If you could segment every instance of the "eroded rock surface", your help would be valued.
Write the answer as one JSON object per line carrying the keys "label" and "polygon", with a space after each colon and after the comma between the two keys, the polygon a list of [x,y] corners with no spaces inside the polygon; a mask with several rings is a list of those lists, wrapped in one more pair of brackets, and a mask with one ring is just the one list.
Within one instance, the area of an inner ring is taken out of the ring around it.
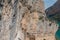
{"label": "eroded rock surface", "polygon": [[43,40],[45,36],[46,38],[46,35],[53,35],[53,37],[57,27],[55,23],[53,21],[53,23],[48,20],[45,15],[44,8],[44,4],[43,0],[1,0],[2,2],[1,1],[1,6],[4,6],[2,7],[0,7],[1,8],[3,9],[1,9],[0,18],[0,40],[42,40],[40,39],[42,36]]}

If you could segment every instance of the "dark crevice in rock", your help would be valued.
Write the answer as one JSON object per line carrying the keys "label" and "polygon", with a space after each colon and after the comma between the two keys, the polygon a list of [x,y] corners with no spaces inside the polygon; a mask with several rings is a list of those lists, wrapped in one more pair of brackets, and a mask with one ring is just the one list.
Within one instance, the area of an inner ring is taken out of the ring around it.
{"label": "dark crevice in rock", "polygon": [[13,16],[12,21],[13,22],[15,22],[16,16],[16,12]]}
{"label": "dark crevice in rock", "polygon": [[4,7],[3,6],[0,2],[0,7]]}
{"label": "dark crevice in rock", "polygon": [[11,3],[12,0],[8,0],[8,4]]}
{"label": "dark crevice in rock", "polygon": [[25,13],[23,13],[22,18],[24,17]]}
{"label": "dark crevice in rock", "polygon": [[31,35],[30,38],[30,40],[35,40],[35,36],[33,35]]}
{"label": "dark crevice in rock", "polygon": [[13,18],[12,17],[12,22],[15,22],[17,17],[17,6],[18,0],[15,0],[13,7],[14,11]]}
{"label": "dark crevice in rock", "polygon": [[2,17],[1,13],[0,16],[0,22],[2,18]]}
{"label": "dark crevice in rock", "polygon": [[32,6],[27,6],[28,10],[31,10]]}
{"label": "dark crevice in rock", "polygon": [[18,40],[21,40],[19,37]]}
{"label": "dark crevice in rock", "polygon": [[53,23],[49,23],[49,26],[53,25],[51,24]]}
{"label": "dark crevice in rock", "polygon": [[42,39],[45,40],[47,39]]}
{"label": "dark crevice in rock", "polygon": [[20,2],[21,2],[23,6],[27,6],[27,1],[29,0],[20,0]]}

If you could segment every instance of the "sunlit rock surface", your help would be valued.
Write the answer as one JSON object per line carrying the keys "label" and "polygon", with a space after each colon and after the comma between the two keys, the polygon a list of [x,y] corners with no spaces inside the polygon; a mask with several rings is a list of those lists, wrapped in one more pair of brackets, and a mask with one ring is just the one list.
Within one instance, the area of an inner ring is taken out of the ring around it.
{"label": "sunlit rock surface", "polygon": [[[0,11],[0,40],[44,40],[44,39],[48,40],[52,38],[52,40],[54,40],[54,35],[57,29],[57,24],[56,26],[55,22],[50,22],[46,17],[44,9],[44,4],[43,0],[1,0],[1,1],[0,5],[1,3]],[[52,37],[51,38],[51,36],[52,36]]]}

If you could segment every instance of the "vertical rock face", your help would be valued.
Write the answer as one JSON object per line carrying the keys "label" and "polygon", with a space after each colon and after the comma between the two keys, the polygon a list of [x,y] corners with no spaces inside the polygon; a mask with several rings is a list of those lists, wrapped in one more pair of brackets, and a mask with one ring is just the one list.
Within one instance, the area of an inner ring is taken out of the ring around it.
{"label": "vertical rock face", "polygon": [[[45,14],[44,9],[44,4],[43,0],[1,0],[1,1],[0,5],[1,3],[0,11],[1,9],[0,18],[0,39],[3,40],[43,40],[44,37],[45,39],[46,34],[48,37],[48,35],[53,34],[55,34],[53,33],[57,30],[55,30],[56,28],[54,27],[57,27],[55,23],[49,22],[50,21],[46,18],[44,12]],[[41,38],[42,36],[43,38]],[[46,39],[48,40],[48,38]],[[49,34],[49,33],[50,33],[51,34]],[[50,37],[50,39],[51,39],[51,38]]]}
{"label": "vertical rock face", "polygon": [[[1,19],[1,22],[0,22],[1,24],[0,24],[1,26],[0,27],[2,28],[0,29],[1,31],[0,31],[0,40],[19,40],[21,38],[21,40],[24,40],[24,34],[22,32],[21,28],[20,28],[20,18],[19,18],[20,17],[20,14],[17,11],[19,9],[17,8],[18,0],[16,1],[16,0],[13,0],[14,2],[12,2],[12,0],[10,0],[11,2],[10,3],[8,3],[9,0],[1,0],[4,1],[3,4],[0,5],[3,5],[2,10],[1,12],[0,15],[2,15],[0,16],[1,18],[0,19]],[[1,16],[2,16],[2,17]],[[18,29],[19,28],[19,29]],[[23,36],[23,37],[22,37]]]}

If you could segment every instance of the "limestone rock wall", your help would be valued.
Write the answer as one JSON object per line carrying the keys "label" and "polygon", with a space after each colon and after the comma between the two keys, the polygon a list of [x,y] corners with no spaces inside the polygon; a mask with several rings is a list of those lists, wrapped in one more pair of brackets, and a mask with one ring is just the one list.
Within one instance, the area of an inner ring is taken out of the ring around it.
{"label": "limestone rock wall", "polygon": [[[44,4],[43,0],[1,0],[1,1],[0,5],[1,3],[0,12],[1,10],[0,16],[1,14],[0,19],[0,39],[2,40],[43,40],[45,38],[48,40],[48,38],[46,38],[47,36],[52,35],[54,36],[55,31],[57,30],[57,27],[54,21],[53,23],[48,20],[45,15],[44,8]],[[49,38],[51,39],[50,36]],[[42,39],[41,38],[42,36]]]}

